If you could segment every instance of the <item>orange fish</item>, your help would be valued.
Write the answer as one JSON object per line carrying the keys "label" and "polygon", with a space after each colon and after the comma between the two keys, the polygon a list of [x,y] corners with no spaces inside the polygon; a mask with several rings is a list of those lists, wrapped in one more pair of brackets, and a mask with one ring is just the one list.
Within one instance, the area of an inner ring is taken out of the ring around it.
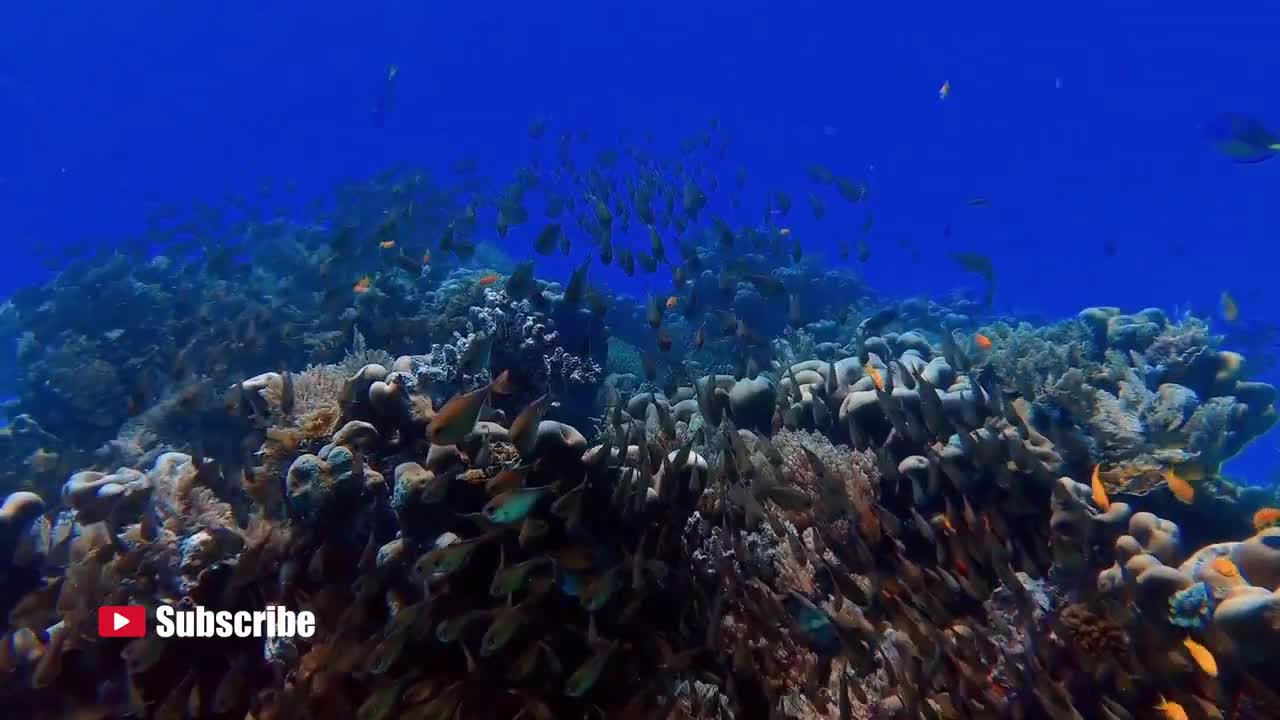
{"label": "orange fish", "polygon": [[1238,304],[1229,292],[1224,291],[1221,296],[1221,305],[1222,315],[1225,320],[1229,322],[1235,322],[1239,316],[1239,311]]}
{"label": "orange fish", "polygon": [[705,324],[699,325],[699,327],[695,335],[694,344],[696,350],[701,350],[705,342]]}
{"label": "orange fish", "polygon": [[1280,525],[1280,509],[1272,507],[1268,507],[1258,510],[1253,517],[1253,523],[1256,531],[1260,532],[1265,529],[1273,526]]}
{"label": "orange fish", "polygon": [[678,303],[678,297],[673,295],[668,298],[665,304],[666,309],[671,309],[675,307]]}
{"label": "orange fish", "polygon": [[1211,677],[1216,677],[1218,674],[1218,668],[1215,657],[1207,648],[1194,640],[1190,638],[1185,638],[1183,644],[1201,670]]}
{"label": "orange fish", "polygon": [[1093,501],[1102,511],[1106,512],[1110,508],[1111,504],[1104,485],[1100,477],[1100,465],[1095,465],[1092,475],[1091,488]]}
{"label": "orange fish", "polygon": [[953,536],[956,534],[956,530],[949,517],[941,514],[941,525],[946,535]]}
{"label": "orange fish", "polygon": [[425,266],[426,265],[430,264],[431,256],[430,252],[428,251],[423,253],[422,262]]}
{"label": "orange fish", "polygon": [[869,363],[863,368],[871,378],[877,390],[884,391],[885,386],[883,378],[878,369]]}
{"label": "orange fish", "polygon": [[515,388],[513,380],[511,379],[510,370],[503,370],[492,383],[492,391],[496,394],[506,396],[514,394]]}
{"label": "orange fish", "polygon": [[379,246],[383,249],[392,249],[396,247],[396,241],[392,240],[387,240],[379,243]]}
{"label": "orange fish", "polygon": [[1231,559],[1225,556],[1219,556],[1210,563],[1210,567],[1213,571],[1222,576],[1228,578],[1234,578],[1239,576],[1239,572],[1237,567]]}
{"label": "orange fish", "polygon": [[1168,701],[1162,694],[1159,698],[1159,703],[1152,708],[1162,712],[1166,720],[1188,720],[1188,715],[1182,705],[1176,702]]}
{"label": "orange fish", "polygon": [[975,345],[981,350],[985,351],[990,350],[993,344],[992,340],[984,334],[976,333],[974,337]]}
{"label": "orange fish", "polygon": [[365,294],[371,287],[372,281],[369,275],[361,277],[353,287],[354,292],[357,294]]}
{"label": "orange fish", "polygon": [[483,276],[478,280],[478,284],[482,286],[488,286],[497,282],[501,277],[495,273],[490,273]]}
{"label": "orange fish", "polygon": [[1167,485],[1177,499],[1182,502],[1190,505],[1194,501],[1195,492],[1194,488],[1185,479],[1181,477],[1172,469],[1166,469],[1163,474]]}

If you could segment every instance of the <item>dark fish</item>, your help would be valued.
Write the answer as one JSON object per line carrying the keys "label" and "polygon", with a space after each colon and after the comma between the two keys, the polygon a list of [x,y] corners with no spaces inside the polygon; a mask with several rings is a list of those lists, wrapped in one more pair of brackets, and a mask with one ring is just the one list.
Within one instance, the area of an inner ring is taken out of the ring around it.
{"label": "dark fish", "polygon": [[392,257],[394,265],[403,270],[411,275],[418,275],[421,271],[421,266],[418,261],[413,258],[406,255],[402,252]]}
{"label": "dark fish", "polygon": [[452,252],[456,237],[455,225],[451,221],[442,232],[439,244],[441,251],[447,253]]}
{"label": "dark fish", "polygon": [[593,199],[593,208],[596,220],[599,225],[607,229],[611,226],[613,217],[607,203],[598,197]]}
{"label": "dark fish", "polygon": [[490,386],[486,386],[470,392],[455,395],[432,417],[428,436],[432,443],[439,445],[454,445],[463,441],[471,432],[489,395]]}
{"label": "dark fish", "polygon": [[651,352],[646,352],[642,359],[642,366],[645,379],[652,382],[657,379],[657,366],[656,359]]}
{"label": "dark fish", "polygon": [[495,222],[495,226],[497,233],[500,238],[506,238],[512,223],[507,213],[505,208],[499,208]]}
{"label": "dark fish", "polygon": [[1103,247],[1104,254],[1109,257],[1115,257],[1118,252],[1118,247],[1114,239],[1107,238],[1109,239],[1104,240]]}
{"label": "dark fish", "polygon": [[962,252],[953,254],[952,258],[964,269],[983,278],[987,286],[983,305],[989,306],[993,299],[995,288],[995,281],[993,265],[991,260],[988,256],[977,253]]}
{"label": "dark fish", "polygon": [[738,279],[737,275],[726,269],[719,274],[718,283],[718,287],[722,295],[727,298],[732,298],[736,290]]}
{"label": "dark fish", "polygon": [[468,260],[474,257],[477,247],[475,243],[466,239],[457,239],[453,244],[452,250],[455,256],[464,261]]}
{"label": "dark fish", "polygon": [[820,164],[810,164],[809,169],[810,177],[816,182],[823,184],[831,184],[834,179],[834,175],[830,169]]}
{"label": "dark fish", "polygon": [[870,260],[871,254],[871,249],[868,243],[864,240],[860,239],[857,244],[857,253],[859,261],[864,263]]}
{"label": "dark fish", "polygon": [[725,249],[732,248],[734,244],[734,235],[732,230],[726,221],[719,217],[716,217],[712,219],[715,227],[715,232],[720,245]]}
{"label": "dark fish", "polygon": [[338,256],[348,255],[354,248],[357,240],[356,227],[350,224],[345,224],[337,228],[329,243],[329,248],[331,253]]}
{"label": "dark fish", "polygon": [[1245,114],[1232,112],[1221,112],[1210,119],[1202,128],[1202,133],[1214,146],[1220,152],[1236,162],[1244,164],[1261,162],[1273,157],[1280,148],[1280,137],[1258,120]]}
{"label": "dark fish", "polygon": [[689,273],[685,265],[678,265],[676,266],[672,266],[672,282],[674,287],[678,289],[682,288],[688,281]]}
{"label": "dark fish", "polygon": [[825,206],[820,197],[813,193],[809,193],[808,197],[815,219],[820,220],[825,216]]}
{"label": "dark fish", "polygon": [[658,263],[658,261],[652,256],[642,252],[637,252],[636,256],[640,264],[642,270],[646,273],[651,273],[656,272]]}
{"label": "dark fish", "polygon": [[628,248],[621,248],[618,252],[618,265],[627,277],[634,277],[635,273],[635,261],[632,251]]}
{"label": "dark fish", "polygon": [[638,190],[633,195],[633,204],[635,208],[636,215],[642,223],[651,227],[656,223],[656,217],[650,203],[650,198],[648,193],[643,193]]}
{"label": "dark fish", "polygon": [[650,294],[648,297],[646,311],[646,319],[651,328],[656,329],[660,327],[663,319],[663,313],[664,311],[662,298]]}
{"label": "dark fish", "polygon": [[660,236],[654,227],[650,225],[649,232],[652,256],[657,260],[661,261],[665,259],[665,247]]}
{"label": "dark fish", "polygon": [[754,286],[763,297],[770,298],[779,297],[787,293],[785,285],[782,280],[770,275],[756,274],[746,275],[745,279]]}
{"label": "dark fish", "polygon": [[534,261],[526,261],[516,265],[506,281],[505,288],[507,295],[513,299],[519,300],[527,298],[534,288]]}
{"label": "dark fish", "polygon": [[530,138],[536,140],[540,139],[544,136],[546,128],[546,122],[545,118],[535,118],[531,123],[528,129],[528,134]]}
{"label": "dark fish", "polygon": [[296,399],[294,383],[292,374],[285,369],[281,374],[281,380],[282,384],[280,405],[282,417],[288,418],[292,416]]}
{"label": "dark fish", "polygon": [[686,216],[690,219],[696,221],[698,214],[705,206],[707,202],[707,198],[705,194],[691,179],[685,183],[682,195],[682,205]]}
{"label": "dark fish", "polygon": [[560,224],[556,223],[548,223],[539,234],[535,241],[534,248],[537,253],[543,255],[551,255],[555,250],[562,232]]}
{"label": "dark fish", "polygon": [[803,256],[803,249],[798,239],[794,241],[791,255],[794,262],[799,263]]}
{"label": "dark fish", "polygon": [[863,320],[858,327],[859,337],[864,338],[870,337],[876,335],[891,322],[897,318],[897,310],[893,307],[888,307],[877,312],[871,316]]}
{"label": "dark fish", "polygon": [[800,298],[797,293],[790,293],[789,298],[788,323],[794,327],[799,327],[802,323],[802,315]]}
{"label": "dark fish", "polygon": [[673,346],[673,339],[666,328],[658,328],[656,335],[656,343],[659,349],[664,352],[669,352]]}
{"label": "dark fish", "polygon": [[564,301],[571,305],[576,304],[582,300],[586,289],[586,279],[591,260],[589,255],[580,266],[573,271],[564,291]]}
{"label": "dark fish", "polygon": [[783,216],[788,214],[792,206],[792,202],[790,196],[785,192],[780,190],[775,192],[774,197],[774,203],[773,207]]}
{"label": "dark fish", "polygon": [[602,263],[607,266],[612,263],[614,252],[611,237],[611,233],[606,227],[601,235],[600,244],[600,258]]}
{"label": "dark fish", "polygon": [[864,184],[844,178],[840,178],[835,180],[837,190],[841,197],[847,201],[853,203],[858,203],[865,199],[867,192],[867,188]]}
{"label": "dark fish", "polygon": [[686,318],[690,318],[694,317],[700,313],[702,308],[702,304],[697,289],[697,285],[691,287],[688,298],[684,304],[683,314]]}
{"label": "dark fish", "polygon": [[[586,298],[588,306],[593,316],[597,318],[604,318],[608,310],[608,306],[606,298],[600,293],[593,290],[588,292]],[[589,333],[583,337],[590,338]]]}
{"label": "dark fish", "polygon": [[701,268],[701,261],[696,244],[681,240],[678,245],[682,259],[686,262],[690,264],[690,270],[697,273]]}

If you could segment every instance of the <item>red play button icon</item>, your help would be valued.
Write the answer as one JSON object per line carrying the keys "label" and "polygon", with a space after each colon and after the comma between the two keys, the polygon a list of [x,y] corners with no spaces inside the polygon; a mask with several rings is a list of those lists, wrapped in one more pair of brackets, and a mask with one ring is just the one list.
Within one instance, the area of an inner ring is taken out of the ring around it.
{"label": "red play button icon", "polygon": [[100,637],[105,638],[117,637],[122,638],[136,638],[146,636],[146,608],[142,606],[101,606],[98,610],[98,629]]}

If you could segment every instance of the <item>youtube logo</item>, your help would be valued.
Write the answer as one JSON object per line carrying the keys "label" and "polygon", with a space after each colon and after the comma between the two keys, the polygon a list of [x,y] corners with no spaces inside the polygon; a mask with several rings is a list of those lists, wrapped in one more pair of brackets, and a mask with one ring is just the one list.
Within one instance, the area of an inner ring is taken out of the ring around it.
{"label": "youtube logo", "polygon": [[147,615],[146,608],[142,606],[101,606],[98,610],[98,628],[99,636],[103,638],[137,638],[144,637],[146,633]]}

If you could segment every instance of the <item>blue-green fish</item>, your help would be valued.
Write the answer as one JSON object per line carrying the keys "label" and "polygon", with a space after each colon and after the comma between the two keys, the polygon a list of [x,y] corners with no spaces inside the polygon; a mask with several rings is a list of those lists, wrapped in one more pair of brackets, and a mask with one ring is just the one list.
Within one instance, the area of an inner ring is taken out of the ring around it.
{"label": "blue-green fish", "polygon": [[505,525],[521,522],[532,510],[541,498],[548,494],[551,489],[550,485],[541,487],[509,490],[494,497],[485,505],[482,511],[486,519],[494,523]]}
{"label": "blue-green fish", "polygon": [[481,655],[486,657],[501,650],[507,644],[527,618],[527,614],[523,610],[521,606],[498,608],[493,620],[482,639],[481,646]]}
{"label": "blue-green fish", "polygon": [[436,628],[436,636],[439,641],[445,643],[455,642],[462,634],[470,623],[480,618],[493,614],[491,609],[477,609],[439,623]]}
{"label": "blue-green fish", "polygon": [[366,660],[365,670],[369,673],[375,675],[383,674],[392,667],[401,655],[409,634],[402,632],[397,632],[383,638],[376,646]]}
{"label": "blue-green fish", "polygon": [[1280,148],[1280,137],[1255,118],[1239,113],[1223,112],[1217,114],[1202,127],[1205,137],[1222,153],[1236,162],[1244,164],[1261,162],[1273,157]]}
{"label": "blue-green fish", "polygon": [[570,675],[566,682],[565,693],[571,697],[581,697],[591,690],[599,678],[608,660],[616,648],[616,644],[610,644],[599,649]]}
{"label": "blue-green fish", "polygon": [[469,561],[475,550],[481,543],[491,538],[490,534],[469,540],[458,542],[425,552],[414,564],[414,574],[421,579],[427,579],[437,575],[448,575],[464,567]]}
{"label": "blue-green fish", "polygon": [[500,567],[493,577],[490,588],[491,596],[497,598],[503,597],[515,592],[524,586],[531,572],[540,566],[554,564],[550,557],[540,556],[508,567]]}
{"label": "blue-green fish", "polygon": [[605,605],[619,587],[619,581],[621,566],[618,566],[588,581],[579,588],[578,594],[583,608],[589,611],[596,611]]}

